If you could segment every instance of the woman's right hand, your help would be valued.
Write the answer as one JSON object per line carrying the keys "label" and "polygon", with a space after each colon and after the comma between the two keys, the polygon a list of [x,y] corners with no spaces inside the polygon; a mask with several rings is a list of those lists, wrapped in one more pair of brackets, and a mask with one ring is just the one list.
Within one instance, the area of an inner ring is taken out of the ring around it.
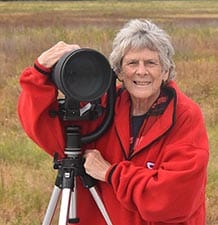
{"label": "woman's right hand", "polygon": [[61,41],[60,41],[49,49],[42,53],[38,58],[38,63],[47,68],[52,68],[57,62],[64,54],[75,50],[80,49],[80,46],[75,44],[66,44],[65,42]]}

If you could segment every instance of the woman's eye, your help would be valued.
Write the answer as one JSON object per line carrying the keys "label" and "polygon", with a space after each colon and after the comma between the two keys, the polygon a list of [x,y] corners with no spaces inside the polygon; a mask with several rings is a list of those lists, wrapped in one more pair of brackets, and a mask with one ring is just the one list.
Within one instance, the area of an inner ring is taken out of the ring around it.
{"label": "woman's eye", "polygon": [[132,65],[133,65],[137,64],[137,61],[131,61],[127,64]]}
{"label": "woman's eye", "polygon": [[147,64],[149,67],[157,66],[159,64],[155,61],[148,61]]}

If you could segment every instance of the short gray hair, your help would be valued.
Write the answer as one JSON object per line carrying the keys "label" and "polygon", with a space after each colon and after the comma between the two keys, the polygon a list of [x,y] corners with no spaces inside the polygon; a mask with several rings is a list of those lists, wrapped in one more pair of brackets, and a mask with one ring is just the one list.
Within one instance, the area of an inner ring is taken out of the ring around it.
{"label": "short gray hair", "polygon": [[172,79],[175,75],[175,64],[172,58],[175,52],[173,47],[171,43],[171,40],[168,34],[163,30],[153,23],[147,20],[143,19],[133,19],[126,23],[122,29],[118,32],[113,42],[113,49],[111,53],[109,58],[112,68],[116,74],[120,73],[122,60],[127,51],[132,48],[147,48],[153,51],[158,51],[160,61],[164,71],[169,71],[168,81]]}

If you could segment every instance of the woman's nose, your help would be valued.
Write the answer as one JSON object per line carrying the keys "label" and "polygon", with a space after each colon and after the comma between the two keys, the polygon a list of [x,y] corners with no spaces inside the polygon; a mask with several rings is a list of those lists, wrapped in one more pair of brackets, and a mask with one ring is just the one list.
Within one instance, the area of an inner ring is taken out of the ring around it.
{"label": "woman's nose", "polygon": [[146,75],[148,74],[147,66],[146,68],[146,66],[143,62],[139,62],[136,73],[139,75],[143,75],[141,76]]}

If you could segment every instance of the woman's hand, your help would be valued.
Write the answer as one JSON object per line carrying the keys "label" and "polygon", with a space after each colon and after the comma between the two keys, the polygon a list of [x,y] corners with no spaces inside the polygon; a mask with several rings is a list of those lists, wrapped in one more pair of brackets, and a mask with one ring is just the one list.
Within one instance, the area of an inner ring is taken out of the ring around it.
{"label": "woman's hand", "polygon": [[41,54],[38,58],[38,62],[43,66],[47,68],[52,68],[57,62],[64,54],[74,50],[76,50],[80,48],[80,46],[75,44],[66,44],[65,42],[61,41],[46,51]]}
{"label": "woman's hand", "polygon": [[84,155],[85,161],[84,166],[87,174],[96,179],[101,181],[105,181],[105,176],[108,169],[110,168],[111,164],[103,158],[101,154],[97,149],[92,149],[94,150],[86,150]]}

